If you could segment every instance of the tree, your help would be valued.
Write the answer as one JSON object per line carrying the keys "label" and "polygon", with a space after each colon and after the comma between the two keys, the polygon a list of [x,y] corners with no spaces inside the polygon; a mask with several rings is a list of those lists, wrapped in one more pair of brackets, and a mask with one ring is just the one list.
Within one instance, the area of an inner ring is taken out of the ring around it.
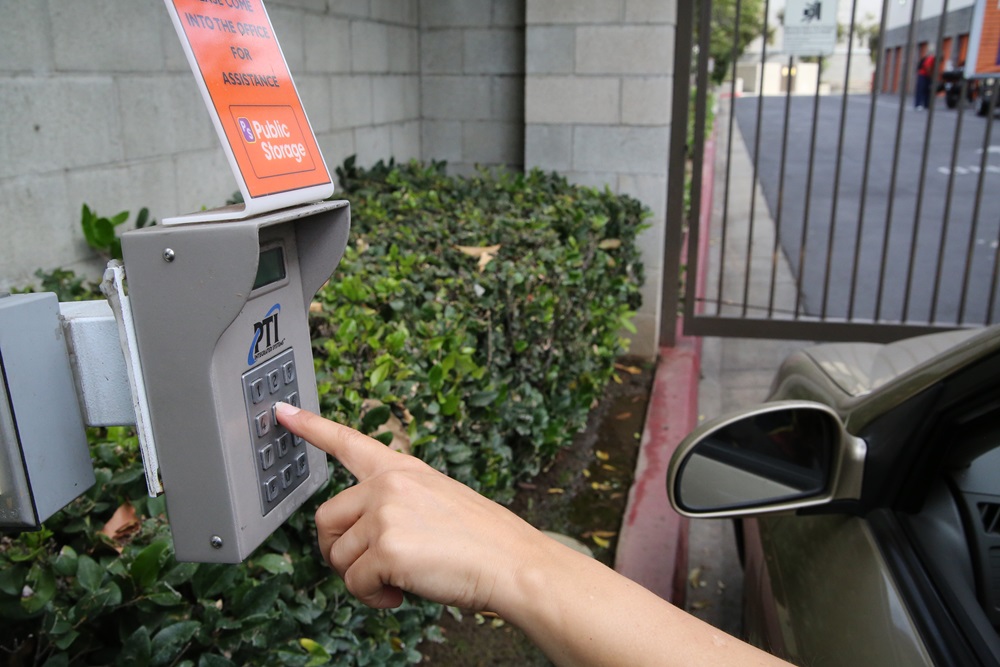
{"label": "tree", "polygon": [[[731,73],[734,57],[737,59],[754,39],[764,37],[765,20],[763,0],[711,0],[711,33],[709,37],[709,54],[715,63],[711,79],[718,85]],[[773,29],[769,29],[766,36],[768,42]],[[737,26],[737,7],[739,11],[739,22]]]}

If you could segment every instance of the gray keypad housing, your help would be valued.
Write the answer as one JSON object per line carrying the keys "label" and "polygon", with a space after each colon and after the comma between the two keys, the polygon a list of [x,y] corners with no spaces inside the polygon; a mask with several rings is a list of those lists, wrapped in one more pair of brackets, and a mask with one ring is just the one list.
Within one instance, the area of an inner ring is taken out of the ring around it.
{"label": "gray keypad housing", "polygon": [[262,512],[265,516],[309,476],[308,456],[302,439],[294,436],[276,421],[274,410],[275,403],[282,401],[296,406],[300,405],[296,370],[293,351],[289,350],[255,367],[243,374],[242,379],[249,426],[250,444],[255,463]]}

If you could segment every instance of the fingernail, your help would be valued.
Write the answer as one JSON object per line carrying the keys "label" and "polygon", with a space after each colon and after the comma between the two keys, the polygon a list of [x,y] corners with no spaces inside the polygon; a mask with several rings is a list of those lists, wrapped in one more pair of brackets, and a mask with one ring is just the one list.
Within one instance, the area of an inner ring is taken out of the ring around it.
{"label": "fingernail", "polygon": [[285,416],[292,416],[300,412],[300,408],[299,408],[287,403],[278,401],[275,405],[276,412]]}

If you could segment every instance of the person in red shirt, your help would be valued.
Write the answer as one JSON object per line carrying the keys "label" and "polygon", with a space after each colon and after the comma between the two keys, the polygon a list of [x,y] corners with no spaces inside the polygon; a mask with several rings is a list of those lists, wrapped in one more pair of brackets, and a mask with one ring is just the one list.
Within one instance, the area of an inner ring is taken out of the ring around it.
{"label": "person in red shirt", "polygon": [[920,60],[918,65],[915,98],[915,109],[920,110],[926,109],[929,105],[930,97],[931,81],[935,63],[935,58],[933,52],[928,51]]}

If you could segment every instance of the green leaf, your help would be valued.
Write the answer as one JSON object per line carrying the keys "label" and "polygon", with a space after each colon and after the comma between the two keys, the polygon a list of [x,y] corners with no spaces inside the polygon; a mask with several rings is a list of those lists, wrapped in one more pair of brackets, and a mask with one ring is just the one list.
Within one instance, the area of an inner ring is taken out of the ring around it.
{"label": "green leaf", "polygon": [[123,644],[116,663],[120,667],[147,667],[150,663],[152,656],[152,644],[149,629],[143,624],[129,636]]}
{"label": "green leaf", "polygon": [[167,626],[161,630],[151,639],[151,665],[166,665],[176,660],[185,644],[192,639],[199,629],[201,624],[197,621],[182,621]]}
{"label": "green leaf", "polygon": [[156,581],[164,560],[164,554],[169,546],[168,540],[159,540],[149,545],[137,555],[130,568],[131,575],[140,590],[144,590],[152,586]]}
{"label": "green leaf", "polygon": [[[53,560],[53,568],[58,575],[63,576],[73,576],[77,573],[78,558],[77,554],[73,548],[68,545],[64,545],[61,549],[59,555]],[[0,577],[2,577],[2,572],[0,572]]]}
{"label": "green leaf", "polygon": [[281,554],[269,553],[254,559],[252,563],[273,574],[292,574],[294,570],[292,563]]}
{"label": "green leaf", "polygon": [[39,612],[54,598],[57,590],[55,577],[51,570],[36,565],[29,573],[27,580],[32,595],[20,598],[22,607],[27,613],[32,614]]}
{"label": "green leaf", "polygon": [[306,651],[311,659],[306,663],[307,667],[314,667],[326,664],[332,661],[332,656],[324,647],[314,640],[307,638],[300,638],[299,643]]}
{"label": "green leaf", "polygon": [[483,407],[491,405],[499,396],[499,392],[495,391],[482,391],[473,393],[468,400],[469,405],[477,407]]}
{"label": "green leaf", "polygon": [[94,244],[97,249],[102,249],[111,245],[115,238],[115,233],[113,224],[106,218],[99,218],[94,221],[92,229]]}
{"label": "green leaf", "polygon": [[122,211],[110,218],[109,222],[114,226],[117,226],[125,222],[129,215],[129,211]]}
{"label": "green leaf", "polygon": [[275,579],[268,579],[249,589],[244,596],[239,607],[239,612],[245,616],[250,616],[256,614],[264,614],[273,611],[279,592],[279,582]]}
{"label": "green leaf", "polygon": [[392,431],[385,431],[378,434],[371,436],[376,440],[384,445],[389,446],[392,442],[394,437]]}
{"label": "green leaf", "polygon": [[92,593],[98,591],[105,576],[105,570],[95,561],[90,556],[84,555],[78,558],[77,567],[77,581],[84,590]]}
{"label": "green leaf", "polygon": [[28,573],[28,568],[21,565],[14,565],[4,564],[0,569],[0,592],[10,596],[15,596],[20,597],[23,589],[25,579]]}
{"label": "green leaf", "polygon": [[360,428],[361,432],[369,434],[388,421],[391,415],[391,410],[389,406],[385,405],[379,405],[369,410],[365,415],[362,420]]}
{"label": "green leaf", "polygon": [[236,664],[230,660],[222,656],[214,654],[205,653],[200,656],[198,663],[198,667],[236,667]]}
{"label": "green leaf", "polygon": [[371,386],[374,387],[381,383],[388,375],[391,369],[392,363],[387,361],[377,366],[371,375],[370,382]]}

